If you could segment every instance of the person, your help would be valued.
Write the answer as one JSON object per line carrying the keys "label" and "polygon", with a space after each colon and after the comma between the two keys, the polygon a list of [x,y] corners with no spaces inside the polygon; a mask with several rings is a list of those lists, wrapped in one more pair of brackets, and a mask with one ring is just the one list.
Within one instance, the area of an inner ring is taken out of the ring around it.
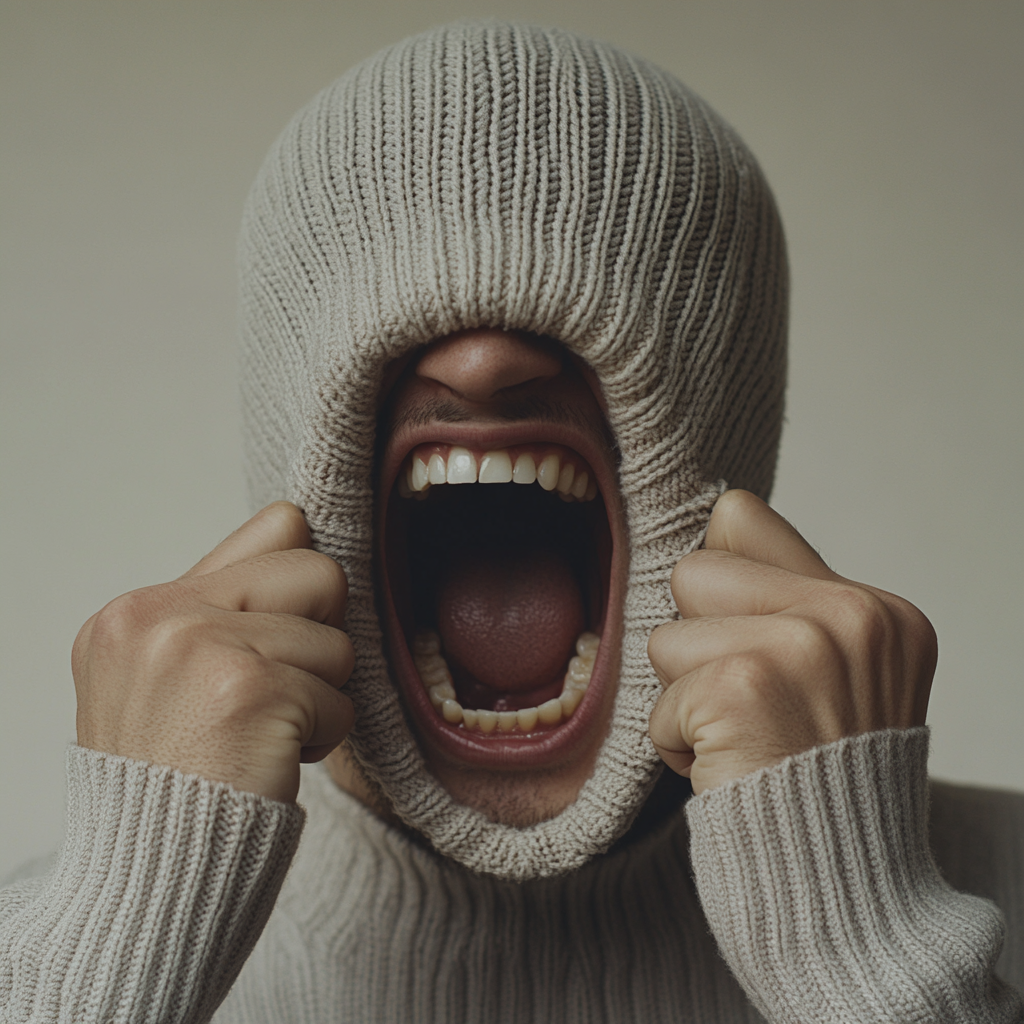
{"label": "person", "polygon": [[68,837],[51,870],[0,892],[0,988],[6,1021],[161,1021],[1011,1021],[1024,1019],[1023,798],[934,784],[929,802],[925,714],[936,649],[930,624],[905,600],[838,576],[767,503],[782,420],[787,288],[783,233],[767,183],[735,133],[671,76],[614,48],[559,31],[489,22],[447,26],[399,43],[349,72],[296,116],[268,158],[248,202],[241,244],[245,431],[253,517],[180,579],[122,596],[88,620],[74,646],[79,743],[68,752]]}

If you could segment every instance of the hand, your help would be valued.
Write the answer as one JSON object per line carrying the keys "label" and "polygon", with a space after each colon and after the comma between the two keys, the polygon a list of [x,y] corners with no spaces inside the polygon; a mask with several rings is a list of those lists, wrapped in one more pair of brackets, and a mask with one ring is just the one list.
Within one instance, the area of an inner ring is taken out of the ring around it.
{"label": "hand", "polygon": [[177,581],[134,591],[114,600],[82,626],[71,655],[78,700],[78,742],[85,747],[173,767],[280,801],[294,801],[298,791],[300,762],[321,760],[344,739],[354,720],[351,701],[337,690],[347,681],[355,661],[351,644],[341,629],[348,586],[343,571],[330,557],[314,552],[303,514],[290,503],[278,502],[263,509]]}
{"label": "hand", "polygon": [[675,566],[670,587],[683,620],[661,625],[652,634],[647,652],[665,689],[650,719],[650,735],[660,755],[672,770],[691,779],[696,794],[813,747],[867,731],[923,724],[937,655],[934,630],[919,609],[892,594],[844,579],[832,572],[790,524],[750,492],[735,490],[724,493],[714,508],[703,549],[686,556]]}

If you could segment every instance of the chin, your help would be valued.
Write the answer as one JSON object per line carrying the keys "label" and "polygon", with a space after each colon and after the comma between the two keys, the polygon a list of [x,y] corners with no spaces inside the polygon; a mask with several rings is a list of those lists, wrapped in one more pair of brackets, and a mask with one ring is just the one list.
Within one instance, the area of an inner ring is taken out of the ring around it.
{"label": "chin", "polygon": [[391,437],[381,457],[376,528],[377,592],[392,678],[428,768],[456,800],[503,824],[522,827],[553,817],[570,805],[591,773],[610,724],[620,666],[627,551],[613,455],[602,438],[572,426],[521,422],[512,425],[426,424]]}

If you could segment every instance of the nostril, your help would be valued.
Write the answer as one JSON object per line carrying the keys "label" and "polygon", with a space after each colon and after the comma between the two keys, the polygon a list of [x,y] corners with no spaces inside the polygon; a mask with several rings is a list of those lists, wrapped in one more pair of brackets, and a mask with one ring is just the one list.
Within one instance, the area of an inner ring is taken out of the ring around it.
{"label": "nostril", "polygon": [[473,329],[454,334],[431,344],[421,357],[416,367],[416,375],[442,385],[458,397],[471,402],[487,402],[509,388],[541,384],[557,376],[563,369],[561,356],[551,344],[523,334],[493,329]]}

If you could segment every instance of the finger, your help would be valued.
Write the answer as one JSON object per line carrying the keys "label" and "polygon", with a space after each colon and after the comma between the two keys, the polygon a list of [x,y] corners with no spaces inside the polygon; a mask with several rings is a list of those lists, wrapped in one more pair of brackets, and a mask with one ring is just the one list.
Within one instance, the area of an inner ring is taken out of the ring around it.
{"label": "finger", "polygon": [[683,701],[685,694],[685,684],[681,679],[678,685],[674,685],[665,690],[656,704],[649,723],[649,735],[659,755],[668,767],[677,774],[688,777],[696,756],[694,750],[685,733],[686,719]]}
{"label": "finger", "polygon": [[689,778],[696,758],[692,750],[676,751],[656,746],[656,750],[667,767],[678,775]]}
{"label": "finger", "polygon": [[677,680],[662,693],[651,715],[649,733],[656,748],[668,765],[681,764],[690,753],[694,759],[689,771],[695,793],[783,760],[788,756],[860,731],[839,720],[828,701],[805,700],[792,693],[787,674],[757,655],[728,656],[708,663]]}
{"label": "finger", "polygon": [[325,749],[324,756],[344,741],[351,729],[355,718],[354,708],[351,700],[347,695],[327,686],[316,680],[316,685],[313,689],[315,707],[311,730],[302,738],[302,749]]}
{"label": "finger", "polygon": [[780,760],[777,743],[767,733],[764,707],[752,714],[743,708],[749,689],[741,684],[738,695],[734,687],[745,679],[751,659],[727,657],[705,664],[677,680],[662,693],[651,716],[648,732],[659,754],[670,768],[693,779],[695,792],[699,792],[715,774],[712,763],[717,761],[720,771],[724,764],[730,774],[744,774],[762,762],[766,764]]}
{"label": "finger", "polygon": [[723,550],[699,550],[681,559],[673,571],[670,590],[683,618],[765,615],[783,612],[810,601],[825,599],[828,588],[842,585],[808,577],[798,573]]}
{"label": "finger", "polygon": [[790,523],[755,495],[747,491],[737,489],[725,492],[717,501],[712,513],[705,540],[705,549],[725,551],[809,577],[821,579],[838,579],[816,552]]}
{"label": "finger", "polygon": [[339,628],[343,625],[348,582],[341,567],[329,556],[306,549],[294,549],[265,554],[195,578],[182,578],[176,584],[186,586],[204,602],[225,611],[294,615]]}
{"label": "finger", "polygon": [[702,617],[667,623],[654,630],[648,642],[648,655],[660,681],[667,686],[707,664],[729,656],[752,653],[785,665],[792,675],[813,675],[817,670],[815,656],[823,651],[831,652],[832,644],[825,629],[806,617],[782,614],[716,618]]}
{"label": "finger", "polygon": [[309,530],[302,512],[291,502],[279,501],[265,507],[225,539],[186,573],[185,577],[200,576],[215,572],[228,566],[272,552],[312,547]]}
{"label": "finger", "polygon": [[354,649],[347,634],[336,628],[293,615],[285,615],[224,613],[237,620],[230,623],[230,635],[269,661],[299,669],[318,678],[333,688],[341,688],[349,680],[355,661]]}
{"label": "finger", "polygon": [[278,700],[285,702],[280,712],[281,719],[293,723],[300,748],[334,747],[342,742],[350,730],[354,721],[354,709],[350,698],[345,694],[325,684],[321,679],[287,665],[274,665],[273,672],[280,684]]}

